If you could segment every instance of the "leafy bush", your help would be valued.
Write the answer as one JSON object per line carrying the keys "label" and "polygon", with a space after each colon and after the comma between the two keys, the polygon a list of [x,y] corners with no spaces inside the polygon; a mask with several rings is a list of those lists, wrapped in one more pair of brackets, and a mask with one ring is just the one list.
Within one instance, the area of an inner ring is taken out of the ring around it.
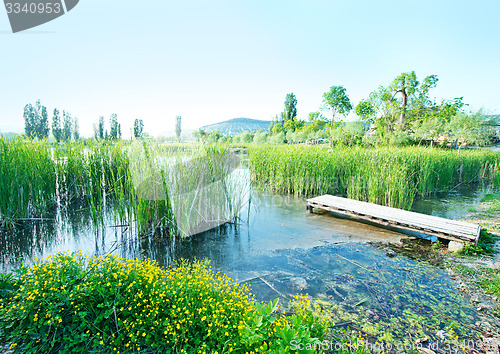
{"label": "leafy bush", "polygon": [[335,129],[331,130],[331,137],[332,141],[339,145],[352,146],[357,145],[361,145],[365,131],[365,127],[363,123],[358,121],[354,122],[350,122],[344,123],[339,124]]}
{"label": "leafy bush", "polygon": [[452,134],[458,139],[466,142],[471,145],[483,146],[488,145],[490,136],[494,134],[494,130],[491,126],[487,125],[483,113],[480,111],[472,114],[459,113],[451,118],[448,127]]}
{"label": "leafy bush", "polygon": [[412,144],[412,139],[409,133],[409,132],[401,130],[397,130],[393,132],[388,134],[389,144],[389,145],[396,146],[408,146]]}
{"label": "leafy bush", "polygon": [[284,144],[285,142],[285,134],[284,132],[280,132],[276,134],[271,136],[270,139],[270,143],[273,144]]}
{"label": "leafy bush", "polygon": [[240,133],[233,138],[233,141],[237,143],[251,143],[254,139],[254,135],[253,133],[248,131],[245,131]]}
{"label": "leafy bush", "polygon": [[261,131],[257,131],[259,132],[256,132],[254,137],[253,139],[253,143],[258,144],[263,144],[268,142],[269,138],[269,136],[267,132]]}
{"label": "leafy bush", "polygon": [[3,340],[9,343],[12,350],[25,353],[53,352],[133,352],[137,351],[171,353],[261,352],[270,349],[278,353],[292,353],[289,342],[293,339],[300,343],[313,342],[325,336],[328,322],[318,309],[309,312],[311,304],[307,297],[297,297],[294,306],[296,312],[291,318],[277,312],[278,304],[277,300],[266,306],[254,302],[253,297],[245,286],[232,283],[228,277],[219,273],[214,274],[205,262],[181,262],[176,268],[162,269],[153,261],[126,260],[113,256],[85,256],[79,253],[75,254],[60,253],[31,268],[23,267],[16,272],[14,277],[3,276],[0,303],[0,324]]}
{"label": "leafy bush", "polygon": [[484,254],[490,255],[496,253],[495,245],[496,241],[496,237],[483,228],[481,231],[477,246],[469,243],[465,243],[464,247],[457,253],[467,256],[476,256]]}

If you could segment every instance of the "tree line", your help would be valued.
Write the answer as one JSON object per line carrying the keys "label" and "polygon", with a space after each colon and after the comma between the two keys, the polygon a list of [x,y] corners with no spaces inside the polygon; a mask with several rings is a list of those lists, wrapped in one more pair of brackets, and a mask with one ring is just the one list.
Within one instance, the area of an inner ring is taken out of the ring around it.
{"label": "tree line", "polygon": [[56,107],[53,112],[52,123],[49,128],[49,120],[47,110],[47,108],[41,104],[40,100],[36,100],[35,104],[28,103],[24,108],[23,116],[25,124],[25,135],[31,138],[45,139],[49,137],[50,130],[52,130],[52,135],[57,142],[64,141],[78,140],[80,138],[78,118],[76,117],[72,117],[71,113],[63,110],[62,115]]}
{"label": "tree line", "polygon": [[[487,145],[495,134],[494,128],[482,110],[475,112],[466,112],[463,97],[444,99],[438,102],[430,96],[430,91],[438,85],[438,75],[429,75],[419,82],[415,71],[398,74],[387,86],[381,85],[355,106],[351,102],[345,88],[341,85],[331,86],[329,91],[324,93],[322,103],[318,111],[308,113],[308,121],[297,119],[297,99],[293,93],[286,94],[283,112],[273,118],[270,127],[269,139],[274,138],[275,142],[296,142],[327,135],[332,142],[348,145],[366,143],[370,145],[379,144],[405,145],[413,142],[432,141],[440,137],[472,144]],[[342,121],[352,110],[358,118],[358,121],[346,122]],[[372,127],[372,134],[365,136],[365,132]],[[324,114],[330,115],[330,120]]]}
{"label": "tree line", "polygon": [[[405,145],[424,142],[431,143],[438,139],[445,140],[449,142],[479,145],[486,145],[497,138],[494,125],[481,110],[474,112],[467,112],[463,97],[444,99],[438,102],[430,96],[430,91],[438,85],[438,75],[430,75],[419,81],[415,71],[398,74],[387,86],[381,85],[354,106],[351,101],[344,86],[336,84],[322,94],[322,103],[317,111],[309,112],[306,119],[299,119],[297,113],[297,98],[293,92],[286,95],[283,111],[273,117],[268,132],[243,132],[235,136],[225,136],[218,131],[208,132],[200,130],[193,132],[193,136],[197,141],[251,143],[270,143],[279,144],[312,141],[316,142],[330,140],[332,144],[347,145]],[[358,120],[347,122],[343,120],[353,111]]]}
{"label": "tree line", "polygon": [[[51,132],[55,142],[60,142],[75,141],[80,139],[79,125],[79,121],[77,117],[73,117],[70,112],[63,110],[62,112],[56,108],[53,111],[51,124],[50,124],[46,106],[42,105],[40,99],[33,104],[29,103],[25,105],[23,115],[25,126],[25,135],[31,138],[44,139],[49,138]],[[117,140],[122,138],[122,134],[121,125],[118,121],[117,114],[112,113],[109,119],[109,132],[105,127],[105,118],[100,116],[97,123],[94,124],[94,139],[104,139]],[[133,137],[138,138],[143,137],[144,131],[144,123],[142,119],[135,119],[133,127]],[[177,123],[180,135],[180,116]]]}

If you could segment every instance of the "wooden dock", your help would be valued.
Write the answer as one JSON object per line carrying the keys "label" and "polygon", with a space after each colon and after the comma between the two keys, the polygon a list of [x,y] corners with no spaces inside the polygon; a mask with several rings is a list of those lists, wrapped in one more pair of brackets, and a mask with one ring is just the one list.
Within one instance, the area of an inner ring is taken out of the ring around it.
{"label": "wooden dock", "polygon": [[307,200],[307,209],[312,212],[314,208],[322,209],[345,215],[366,220],[383,225],[414,231],[435,236],[439,238],[457,242],[468,242],[477,244],[481,230],[481,226],[469,223],[397,209],[395,208],[328,195],[324,195],[313,198]]}

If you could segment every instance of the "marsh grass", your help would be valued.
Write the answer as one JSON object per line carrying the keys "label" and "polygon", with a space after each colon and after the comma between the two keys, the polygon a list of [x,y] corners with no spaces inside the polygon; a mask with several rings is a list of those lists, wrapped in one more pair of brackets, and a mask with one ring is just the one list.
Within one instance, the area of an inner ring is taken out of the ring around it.
{"label": "marsh grass", "polygon": [[486,183],[500,185],[500,174],[499,170],[500,154],[494,152],[481,150],[468,150],[454,151],[441,149],[420,147],[367,149],[367,148],[330,148],[314,146],[289,146],[276,147],[270,146],[253,146],[248,148],[253,182],[260,188],[266,188],[278,193],[292,193],[298,195],[311,195],[332,194],[369,202],[405,209],[410,209],[416,196],[427,196],[442,191],[449,191],[462,184]]}
{"label": "marsh grass", "polygon": [[246,181],[235,171],[239,165],[239,159],[230,153],[221,145],[189,145],[181,149],[168,149],[168,146],[156,144],[141,145],[133,144],[131,148],[130,161],[133,181],[137,194],[140,199],[153,201],[157,204],[164,204],[163,220],[167,222],[172,234],[178,234],[183,237],[187,237],[199,233],[228,222],[237,222],[244,203],[249,190],[249,180]]}
{"label": "marsh grass", "polygon": [[92,226],[99,227],[104,226],[107,209],[112,206],[115,224],[131,226],[137,229],[139,234],[156,234],[187,237],[227,222],[237,222],[250,187],[249,180],[242,180],[233,171],[239,166],[239,159],[228,153],[225,147],[218,145],[164,145],[152,142],[101,142],[89,141],[64,144],[50,144],[45,141],[24,140],[19,138],[12,141],[0,140],[0,222],[2,227],[11,227],[22,221],[42,217],[53,208],[64,208],[76,202],[90,210]]}
{"label": "marsh grass", "polygon": [[50,146],[45,142],[34,142],[20,138],[16,138],[9,141],[0,137],[0,223],[3,227],[12,226],[18,221],[33,218],[42,217],[47,209],[53,206],[57,192],[56,177],[56,167],[51,155]]}

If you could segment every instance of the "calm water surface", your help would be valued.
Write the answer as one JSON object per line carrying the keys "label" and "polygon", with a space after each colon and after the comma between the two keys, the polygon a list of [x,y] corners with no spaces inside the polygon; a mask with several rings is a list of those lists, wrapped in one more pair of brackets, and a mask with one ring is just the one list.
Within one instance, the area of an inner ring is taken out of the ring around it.
{"label": "calm water surface", "polygon": [[[312,214],[305,211],[305,198],[254,193],[250,208],[243,213],[240,225],[225,225],[187,240],[176,240],[156,238],[139,239],[128,226],[114,225],[112,211],[107,212],[107,226],[97,230],[89,223],[90,217],[88,210],[73,206],[48,216],[46,220],[25,224],[17,230],[0,232],[0,270],[4,272],[45,257],[58,251],[81,251],[92,254],[114,253],[127,258],[154,258],[163,266],[168,266],[178,259],[209,259],[213,268],[224,272],[234,279],[250,284],[257,299],[266,301],[279,297],[284,304],[296,293],[307,293],[322,302],[323,306],[331,311],[337,323],[350,322],[352,326],[374,334],[379,340],[394,339],[407,340],[410,336],[426,336],[430,339],[436,338],[438,331],[450,325],[462,336],[471,338],[478,334],[466,326],[477,322],[478,315],[468,299],[455,290],[457,285],[444,270],[428,262],[426,258],[389,249],[388,243],[419,245],[422,255],[429,250],[428,242],[415,240],[412,236],[320,212]],[[452,218],[464,217],[473,205],[477,204],[485,192],[472,192],[465,190],[442,196],[416,201],[414,211]]]}

